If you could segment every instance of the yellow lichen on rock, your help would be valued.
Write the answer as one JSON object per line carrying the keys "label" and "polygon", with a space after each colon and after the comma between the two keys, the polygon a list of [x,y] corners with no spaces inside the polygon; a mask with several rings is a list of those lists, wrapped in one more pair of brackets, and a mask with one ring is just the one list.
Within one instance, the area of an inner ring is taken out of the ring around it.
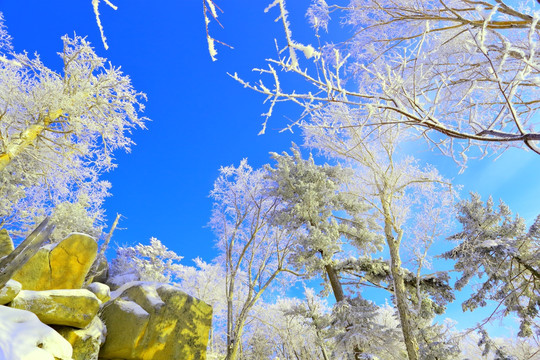
{"label": "yellow lichen on rock", "polygon": [[3,257],[9,255],[14,249],[14,245],[8,232],[6,229],[1,229],[0,232],[0,257]]}
{"label": "yellow lichen on rock", "polygon": [[72,234],[58,244],[48,245],[42,248],[22,267],[14,274],[13,279],[21,283],[24,290],[31,290],[78,289],[82,287],[85,277],[97,255],[98,244],[92,237],[82,234]]}
{"label": "yellow lichen on rock", "polygon": [[[171,359],[194,360],[203,360],[206,356],[206,351],[212,316],[212,308],[205,303],[184,293],[178,288],[166,284],[135,282],[119,289],[115,298],[103,306],[102,317],[108,329],[108,335],[105,343],[100,353],[100,357],[104,359],[111,359],[120,358],[128,360],[166,360]],[[126,328],[130,328],[131,336],[127,336]],[[137,328],[136,335],[131,330]],[[142,326],[142,322],[146,322],[146,326]],[[123,349],[123,354],[118,350]]]}
{"label": "yellow lichen on rock", "polygon": [[101,317],[107,327],[107,337],[105,342],[100,351],[100,358],[111,359],[132,359],[136,358],[138,347],[144,335],[149,322],[150,314],[137,304],[131,301],[118,298],[104,305]]}
{"label": "yellow lichen on rock", "polygon": [[12,280],[10,280],[3,286],[5,287],[0,288],[0,305],[4,305],[12,301],[18,294],[21,290],[22,287],[21,284],[16,281]]}
{"label": "yellow lichen on rock", "polygon": [[83,329],[79,329],[66,326],[55,326],[54,329],[68,341],[72,346],[73,350],[73,354],[72,356],[73,360],[97,360],[99,352],[100,346],[104,343],[106,335],[106,328],[102,321],[96,316],[88,326]]}
{"label": "yellow lichen on rock", "polygon": [[96,315],[99,309],[101,302],[94,294],[85,289],[71,289],[69,290],[55,290],[41,291],[21,290],[10,304],[11,307],[32,312],[45,324],[50,325],[65,325],[80,328],[86,327]]}

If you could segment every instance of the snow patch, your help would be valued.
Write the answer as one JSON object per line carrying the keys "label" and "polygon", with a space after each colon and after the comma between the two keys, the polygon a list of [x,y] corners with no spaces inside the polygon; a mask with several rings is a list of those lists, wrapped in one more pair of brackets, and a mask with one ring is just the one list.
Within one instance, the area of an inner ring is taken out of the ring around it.
{"label": "snow patch", "polygon": [[141,306],[136,303],[132,301],[121,299],[117,299],[116,302],[121,309],[126,312],[131,313],[138,317],[145,317],[149,316],[149,313],[142,308]]}
{"label": "snow patch", "polygon": [[69,342],[50,327],[40,322],[36,315],[27,311],[0,306],[0,360],[55,360],[55,358],[62,360],[72,360],[72,348]]}

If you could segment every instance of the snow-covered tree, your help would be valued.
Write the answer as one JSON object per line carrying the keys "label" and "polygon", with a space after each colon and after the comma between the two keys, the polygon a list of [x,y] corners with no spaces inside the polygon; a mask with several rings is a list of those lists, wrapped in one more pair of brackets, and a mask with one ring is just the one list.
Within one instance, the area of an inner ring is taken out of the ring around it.
{"label": "snow-covered tree", "polygon": [[[318,297],[312,289],[305,289],[303,301],[297,298],[281,297],[274,303],[261,303],[254,309],[250,326],[250,338],[254,334],[255,341],[249,341],[243,353],[244,359],[293,359],[302,360],[321,359],[325,360],[342,358],[334,352],[334,335],[340,331],[337,327],[332,326],[331,308],[323,298]],[[266,353],[261,354],[260,349]]]}
{"label": "snow-covered tree", "polygon": [[[534,1],[512,2],[501,0],[472,1],[466,0],[424,0],[416,1],[370,0],[350,0],[347,5],[328,3],[324,0],[314,0],[306,13],[316,33],[315,42],[321,44],[318,48],[297,42],[293,36],[293,24],[289,23],[285,0],[274,0],[267,10],[279,9],[278,21],[283,24],[285,35],[276,58],[270,59],[267,68],[255,69],[267,77],[251,84],[232,75],[246,86],[265,95],[270,104],[266,117],[271,117],[275,103],[288,100],[300,105],[304,111],[298,123],[309,122],[309,114],[331,103],[347,104],[357,111],[351,126],[372,128],[399,124],[414,128],[429,142],[464,165],[470,145],[478,145],[481,152],[504,149],[510,146],[525,147],[539,153],[540,130],[537,118],[540,59],[539,53],[538,6]],[[331,17],[340,17],[346,35],[333,33],[328,26]],[[282,79],[286,72],[308,84],[308,89],[304,86],[287,87],[293,82]]]}
{"label": "snow-covered tree", "polygon": [[283,206],[276,213],[274,222],[294,230],[302,229],[302,233],[298,238],[299,245],[294,254],[294,264],[308,275],[321,274],[327,279],[337,302],[344,300],[345,296],[335,265],[339,262],[338,254],[343,253],[344,237],[352,239],[362,251],[369,253],[378,250],[382,239],[373,235],[369,228],[370,224],[358,216],[369,208],[349,192],[344,191],[344,187],[353,173],[339,166],[331,166],[327,164],[323,166],[316,165],[312,156],[308,160],[303,160],[299,150],[294,144],[291,156],[285,152],[281,154],[273,153],[272,157],[276,162],[275,168],[268,167],[273,182],[270,191]]}
{"label": "snow-covered tree", "polygon": [[55,206],[51,218],[51,224],[55,224],[55,229],[51,235],[50,240],[53,242],[58,242],[64,239],[72,232],[80,232],[92,236],[98,240],[102,230],[101,224],[104,217],[104,210],[101,208],[90,209],[90,203],[89,196],[83,194],[79,196],[76,202],[72,202],[66,201]]}
{"label": "snow-covered tree", "polygon": [[[357,113],[341,103],[313,112],[310,120],[313,125],[304,127],[307,144],[320,150],[327,155],[340,159],[355,169],[354,187],[350,190],[355,192],[358,199],[372,206],[371,216],[376,218],[390,255],[389,267],[391,279],[386,288],[393,293],[401,322],[401,327],[409,359],[418,359],[418,341],[415,334],[414,324],[411,320],[412,314],[420,315],[424,310],[432,309],[425,314],[443,311],[445,303],[453,298],[448,282],[448,277],[445,273],[437,272],[430,274],[423,273],[421,267],[425,266],[425,260],[420,261],[415,253],[409,254],[411,259],[416,259],[416,276],[410,276],[411,272],[404,269],[401,253],[405,244],[420,237],[424,250],[418,253],[424,256],[431,245],[445,230],[451,222],[453,200],[455,196],[455,191],[451,184],[431,166],[422,166],[413,157],[398,153],[399,144],[408,136],[407,132],[398,127],[388,128],[361,128],[353,126]],[[360,264],[365,261],[359,258]]]}
{"label": "snow-covered tree", "polygon": [[354,307],[357,312],[356,321],[352,321],[353,317],[341,316],[341,322],[347,333],[343,340],[358,359],[368,345],[366,339],[369,332],[375,331],[369,324],[368,316],[362,320],[360,315],[375,314],[374,305],[358,297],[356,291],[346,293],[343,276],[338,269],[346,259],[344,248],[345,244],[352,243],[359,253],[364,254],[374,252],[380,249],[382,238],[370,230],[370,222],[359,216],[367,211],[368,207],[355,196],[344,189],[353,172],[338,166],[316,165],[312,156],[308,160],[303,159],[298,148],[293,145],[292,154],[272,154],[272,158],[277,161],[275,168],[268,167],[273,184],[270,190],[283,206],[276,214],[274,222],[299,232],[298,245],[292,258],[297,269],[304,271],[308,277],[318,276],[324,278],[326,287],[331,290],[339,309],[338,314],[352,314],[347,309]]}
{"label": "snow-covered tree", "polygon": [[179,274],[183,267],[178,263],[183,257],[170,250],[157,239],[152,237],[149,245],[138,244],[132,247],[118,247],[116,251],[116,258],[112,261],[110,270],[109,281],[111,284],[117,287],[129,281],[152,281],[169,283],[177,279]]}
{"label": "snow-covered tree", "polygon": [[540,353],[540,345],[538,335],[527,339],[515,337],[495,338],[490,338],[485,330],[481,330],[477,332],[469,332],[463,336],[460,342],[461,354],[462,358],[467,360],[480,359],[490,360],[494,359],[501,360],[526,360],[535,359]]}
{"label": "snow-covered tree", "polygon": [[[214,202],[211,220],[209,224],[217,236],[217,244],[220,254],[218,261],[226,265],[227,328],[227,360],[234,360],[238,358],[245,324],[251,310],[261,297],[282,273],[292,273],[288,262],[295,245],[295,233],[274,224],[273,219],[280,203],[267,190],[270,186],[265,169],[253,170],[244,158],[238,167],[230,166],[222,167],[210,195]],[[235,298],[239,284],[243,284],[247,289],[247,293],[236,303]]]}
{"label": "snow-covered tree", "polygon": [[519,336],[526,337],[533,335],[531,327],[535,328],[537,333],[540,329],[538,321],[540,306],[540,217],[539,215],[527,231],[524,219],[512,213],[508,206],[501,201],[497,207],[490,197],[484,205],[479,195],[471,193],[471,198],[460,203],[458,219],[464,229],[450,238],[460,243],[455,248],[442,255],[446,258],[456,260],[455,269],[461,272],[461,276],[457,281],[455,287],[459,290],[468,284],[471,279],[478,277],[481,284],[473,289],[473,295],[462,304],[464,310],[471,310],[488,305],[489,299],[499,303],[494,312],[501,316],[516,314],[521,320]]}
{"label": "snow-covered tree", "polygon": [[37,56],[32,58],[28,54],[14,52],[4,25],[0,18],[0,221],[2,227],[10,229],[24,229],[25,225],[34,223],[46,214],[50,214],[55,206],[68,202],[74,204],[83,202],[90,218],[95,220],[94,227],[99,227],[103,219],[100,208],[110,186],[107,182],[99,180],[99,175],[115,167],[113,153],[117,149],[129,150],[133,142],[129,136],[132,129],[144,126],[144,118],[139,117],[138,112],[143,108],[139,101],[144,95],[135,91],[128,76],[97,55],[85,39],[77,36],[73,38],[63,37],[63,49],[59,54],[63,64],[62,72],[57,72],[47,67]]}
{"label": "snow-covered tree", "polygon": [[[276,185],[272,190],[284,205],[275,220],[294,229],[302,229],[298,247],[293,258],[298,268],[307,270],[307,274],[320,274],[326,278],[336,300],[334,324],[340,324],[346,330],[337,340],[357,357],[379,352],[386,345],[383,339],[391,336],[372,319],[376,313],[376,306],[359,295],[358,288],[363,285],[377,286],[389,291],[403,302],[400,318],[410,318],[410,338],[424,331],[423,339],[428,339],[426,330],[435,313],[441,313],[446,302],[452,298],[447,276],[442,273],[428,275],[422,272],[429,263],[428,249],[447,227],[439,223],[450,216],[454,192],[447,182],[432,169],[422,169],[410,158],[394,155],[397,138],[388,137],[380,143],[377,135],[369,145],[353,131],[334,134],[333,127],[315,126],[306,130],[308,142],[333,156],[339,157],[355,169],[355,173],[336,166],[316,166],[312,157],[304,161],[298,149],[293,147],[293,154],[272,155],[277,162],[276,169],[269,168]],[[405,230],[405,243],[411,248],[409,260],[416,266],[414,272],[401,267],[400,249]],[[371,258],[371,254],[381,249],[385,239],[391,252],[391,261]],[[337,106],[331,116],[342,116],[342,106]],[[420,346],[422,357],[433,349]],[[395,290],[397,285],[403,286],[401,295]],[[334,148],[324,147],[326,141],[334,144]],[[329,128],[329,133],[316,131]]]}

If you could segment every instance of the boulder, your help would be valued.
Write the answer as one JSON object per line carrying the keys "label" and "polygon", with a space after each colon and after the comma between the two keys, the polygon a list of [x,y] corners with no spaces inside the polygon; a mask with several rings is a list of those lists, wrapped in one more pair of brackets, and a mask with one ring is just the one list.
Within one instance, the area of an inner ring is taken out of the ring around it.
{"label": "boulder", "polygon": [[9,235],[8,231],[5,229],[1,229],[0,232],[0,257],[3,257],[9,255],[14,249],[14,245],[12,240]]}
{"label": "boulder", "polygon": [[166,360],[173,359],[194,360],[205,359],[207,343],[212,320],[212,308],[207,304],[186,294],[177,288],[166,284],[142,282],[134,282],[123,286],[112,294],[112,300],[102,306],[101,317],[107,327],[108,334],[105,342],[100,351],[100,358],[106,359],[147,360]]}
{"label": "boulder", "polygon": [[72,360],[72,347],[65,339],[50,327],[40,322],[38,318],[30,312],[22,310],[10,308],[5,306],[0,306],[0,359],[13,360],[28,360],[32,359],[49,360],[61,359],[62,360]]}
{"label": "boulder", "polygon": [[0,290],[0,305],[3,305],[8,303],[12,301],[18,294],[21,290],[22,287],[20,283],[14,280],[8,280],[8,281]]}
{"label": "boulder", "polygon": [[119,358],[126,359],[139,359],[138,355],[142,352],[141,343],[149,324],[150,314],[133,301],[126,300],[118,298],[104,305],[101,317],[107,327],[107,338],[100,351],[100,358],[113,359]]}
{"label": "boulder", "polygon": [[83,329],[78,329],[66,326],[56,326],[53,328],[70,343],[73,349],[73,354],[72,356],[73,360],[97,360],[100,347],[104,342],[106,337],[106,328],[102,321],[96,316],[90,323],[88,326]]}
{"label": "boulder", "polygon": [[111,299],[110,293],[110,287],[106,285],[98,282],[94,282],[86,287],[87,289],[96,295],[97,298],[104,303]]}
{"label": "boulder", "polygon": [[97,255],[98,244],[92,237],[82,234],[72,234],[58,244],[50,244],[43,247],[23,266],[11,278],[21,283],[24,290],[80,289],[82,286],[86,275]]}
{"label": "boulder", "polygon": [[55,290],[41,291],[21,290],[11,303],[10,307],[29,311],[37,315],[42,322],[49,325],[65,325],[80,328],[86,327],[96,315],[99,309],[101,302],[93,293],[85,289],[79,289],[75,290]]}

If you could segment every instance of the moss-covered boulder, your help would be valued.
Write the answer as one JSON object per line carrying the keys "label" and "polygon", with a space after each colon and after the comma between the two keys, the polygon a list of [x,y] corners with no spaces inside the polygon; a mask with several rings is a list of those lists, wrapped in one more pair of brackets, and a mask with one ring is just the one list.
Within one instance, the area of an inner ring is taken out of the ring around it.
{"label": "moss-covered boulder", "polygon": [[89,270],[97,255],[98,244],[92,237],[82,234],[72,234],[58,244],[51,244],[43,247],[23,266],[11,278],[21,283],[24,290],[80,289]]}
{"label": "moss-covered boulder", "polygon": [[100,346],[104,343],[106,336],[106,328],[102,321],[96,315],[89,325],[82,329],[65,326],[54,326],[54,329],[70,343],[73,349],[72,360],[97,360],[100,348]]}
{"label": "moss-covered boulder", "polygon": [[8,281],[0,290],[0,305],[3,305],[8,303],[12,301],[18,294],[21,291],[22,287],[20,283],[14,280],[8,280]]}
{"label": "moss-covered boulder", "polygon": [[115,292],[111,301],[102,306],[102,319],[106,325],[108,333],[107,338],[100,352],[100,358],[106,359],[147,360],[167,360],[171,359],[198,360],[205,359],[207,343],[212,320],[212,308],[207,304],[186,294],[177,288],[166,284],[138,282],[134,282],[125,285]]}
{"label": "moss-covered boulder", "polygon": [[85,289],[79,289],[75,290],[55,290],[41,291],[21,290],[10,304],[11,307],[29,311],[37,315],[41,322],[50,325],[65,325],[80,328],[84,328],[91,322],[98,312],[101,302],[93,293]]}

